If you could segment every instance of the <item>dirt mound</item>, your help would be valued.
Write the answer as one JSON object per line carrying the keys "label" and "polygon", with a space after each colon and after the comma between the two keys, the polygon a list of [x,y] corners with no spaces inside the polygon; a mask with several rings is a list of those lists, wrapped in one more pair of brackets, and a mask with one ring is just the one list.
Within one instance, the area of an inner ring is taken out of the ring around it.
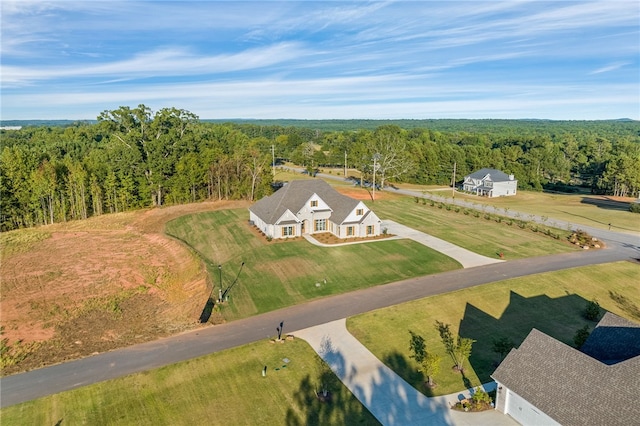
{"label": "dirt mound", "polygon": [[[9,374],[150,340],[198,326],[198,319],[209,294],[206,273],[200,260],[179,242],[164,235],[164,224],[173,218],[196,212],[247,206],[247,202],[208,202],[101,216],[85,220],[2,234],[2,261],[0,265],[0,300],[2,336],[11,348],[2,359],[3,374]],[[29,347],[28,357],[10,356],[21,348]]]}

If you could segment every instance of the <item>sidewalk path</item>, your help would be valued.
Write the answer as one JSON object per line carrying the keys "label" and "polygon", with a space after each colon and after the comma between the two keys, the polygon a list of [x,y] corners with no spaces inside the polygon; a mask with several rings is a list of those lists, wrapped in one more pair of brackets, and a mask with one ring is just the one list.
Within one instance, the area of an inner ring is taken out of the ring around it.
{"label": "sidewalk path", "polygon": [[391,220],[382,220],[382,227],[386,227],[389,233],[405,238],[410,239],[429,247],[450,257],[459,262],[464,268],[468,268],[503,262],[503,260],[490,258],[473,252],[453,244],[446,241],[416,230]]}
{"label": "sidewalk path", "polygon": [[[327,363],[344,384],[384,426],[418,425],[422,426],[439,425],[475,426],[480,425],[509,426],[518,425],[513,419],[494,410],[480,413],[464,413],[451,410],[449,406],[462,398],[462,392],[439,397],[427,397],[415,389],[379,360],[365,347],[346,330],[346,318],[293,332],[296,337],[306,340]],[[464,397],[470,396],[467,390]]]}
{"label": "sidewalk path", "polygon": [[410,239],[448,256],[460,263],[464,268],[468,268],[504,262],[504,260],[490,258],[473,252],[443,240],[401,224],[391,220],[383,220],[381,226],[387,229],[388,233],[395,236],[384,239],[368,241],[361,241],[333,244],[326,244],[318,242],[314,237],[303,233],[303,237],[312,244],[324,247],[333,247],[352,244],[374,243],[380,241],[388,241],[392,239]]}

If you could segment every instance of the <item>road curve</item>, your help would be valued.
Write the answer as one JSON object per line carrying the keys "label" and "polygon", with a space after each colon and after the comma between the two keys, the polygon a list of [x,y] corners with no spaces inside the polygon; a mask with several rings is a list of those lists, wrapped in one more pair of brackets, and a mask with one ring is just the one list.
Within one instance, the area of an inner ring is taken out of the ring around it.
{"label": "road curve", "polygon": [[638,246],[616,243],[606,249],[585,251],[516,260],[414,278],[317,300],[221,325],[212,326],[141,344],[7,377],[0,379],[0,408],[56,393],[205,355],[274,336],[276,328],[280,322],[284,322],[284,330],[299,330],[365,312],[417,299],[506,279],[588,265],[605,263],[622,260],[636,260],[640,255]]}

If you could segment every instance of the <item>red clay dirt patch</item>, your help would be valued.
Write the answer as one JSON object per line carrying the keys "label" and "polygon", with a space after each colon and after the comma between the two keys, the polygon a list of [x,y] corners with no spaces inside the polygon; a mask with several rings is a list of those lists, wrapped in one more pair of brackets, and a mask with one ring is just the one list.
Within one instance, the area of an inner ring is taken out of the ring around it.
{"label": "red clay dirt patch", "polygon": [[[344,195],[348,196],[357,200],[372,201],[372,194],[368,190],[361,188],[350,186],[334,186],[333,188],[340,193]],[[376,191],[375,196],[375,200],[382,200],[391,198],[395,195],[386,191]]]}
{"label": "red clay dirt patch", "polygon": [[[41,227],[36,230],[20,230],[2,235],[2,261],[0,265],[0,304],[3,335],[11,345],[17,341],[38,342],[28,357],[14,365],[9,362],[2,366],[2,374],[9,374],[150,340],[199,326],[198,320],[209,294],[205,270],[200,260],[179,242],[164,235],[164,224],[171,219],[190,213],[247,206],[247,202],[208,202],[102,216],[85,220]],[[21,247],[20,236],[41,233],[40,238],[33,238]]]}

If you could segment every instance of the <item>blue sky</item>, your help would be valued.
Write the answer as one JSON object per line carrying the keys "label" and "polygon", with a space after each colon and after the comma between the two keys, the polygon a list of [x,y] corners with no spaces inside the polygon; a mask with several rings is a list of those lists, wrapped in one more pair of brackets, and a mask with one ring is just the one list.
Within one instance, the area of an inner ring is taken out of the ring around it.
{"label": "blue sky", "polygon": [[182,1],[1,1],[1,119],[95,119],[102,111],[144,104],[156,111],[167,106],[188,110],[202,118],[394,119],[451,118],[640,119],[640,1],[478,1],[316,2]]}

